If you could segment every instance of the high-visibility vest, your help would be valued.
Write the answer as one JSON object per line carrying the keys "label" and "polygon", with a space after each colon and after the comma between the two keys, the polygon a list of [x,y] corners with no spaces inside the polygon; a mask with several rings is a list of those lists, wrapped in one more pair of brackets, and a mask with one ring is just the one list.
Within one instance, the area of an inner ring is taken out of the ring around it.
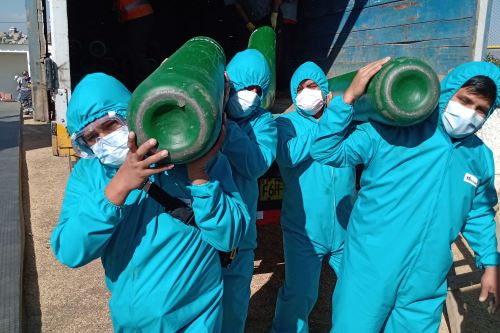
{"label": "high-visibility vest", "polygon": [[125,22],[140,18],[149,15],[153,14],[153,8],[147,0],[117,0],[116,3],[119,14],[119,18],[121,22]]}

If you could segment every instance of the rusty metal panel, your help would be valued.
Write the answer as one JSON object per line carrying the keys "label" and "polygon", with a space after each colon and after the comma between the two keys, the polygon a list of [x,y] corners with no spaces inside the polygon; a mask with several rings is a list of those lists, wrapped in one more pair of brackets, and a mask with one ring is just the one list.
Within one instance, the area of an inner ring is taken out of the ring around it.
{"label": "rusty metal panel", "polygon": [[331,75],[337,75],[354,70],[366,63],[385,56],[413,56],[421,58],[429,62],[439,75],[443,76],[452,68],[465,61],[472,60],[477,17],[478,0],[364,0],[331,1],[327,0],[313,0],[301,3],[298,29],[299,33],[296,40],[296,65],[309,59],[316,62]]}

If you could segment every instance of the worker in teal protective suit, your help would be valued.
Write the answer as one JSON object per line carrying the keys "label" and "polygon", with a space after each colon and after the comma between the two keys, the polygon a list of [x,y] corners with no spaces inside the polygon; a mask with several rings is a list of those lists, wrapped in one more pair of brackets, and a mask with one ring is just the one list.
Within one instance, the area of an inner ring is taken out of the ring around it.
{"label": "worker in teal protective suit", "polygon": [[349,129],[354,110],[351,105],[363,92],[369,79],[387,59],[362,67],[345,95],[333,98],[332,105],[321,120],[311,148],[311,156],[319,162],[337,167],[364,165],[361,181],[361,189],[351,215],[346,238],[343,262],[333,301],[333,332],[437,332],[447,291],[447,274],[452,264],[451,246],[460,231],[475,252],[477,268],[485,269],[482,279],[481,301],[485,300],[489,292],[496,293],[496,303],[499,297],[496,278],[497,266],[500,262],[495,233],[494,209],[497,199],[494,183],[494,165],[491,150],[473,133],[478,130],[500,102],[500,69],[492,64],[481,62],[472,62],[461,65],[448,74],[441,84],[441,93],[438,106],[428,119],[416,125],[408,127],[393,127],[374,122],[367,122],[357,126],[355,130]]}
{"label": "worker in teal protective suit", "polygon": [[[245,206],[231,176],[230,166],[226,158],[218,152],[223,139],[223,133],[214,148],[202,158],[186,165],[156,164],[169,155],[165,150],[154,152],[157,140],[151,139],[137,148],[134,133],[129,133],[124,120],[130,93],[120,82],[102,72],[86,76],[76,87],[68,106],[68,127],[75,149],[85,158],[78,161],[69,178],[59,223],[52,234],[51,243],[56,257],[69,268],[82,266],[97,258],[101,259],[105,272],[106,283],[111,293],[110,308],[115,332],[219,332],[221,328],[223,284],[220,259],[217,250],[229,251],[238,245],[247,228],[249,217]],[[180,199],[193,208],[196,226],[186,224],[170,215],[165,208],[144,190],[137,189],[149,180],[173,197]]]}
{"label": "worker in teal protective suit", "polygon": [[270,112],[260,107],[261,101],[265,99],[270,82],[271,73],[267,61],[259,51],[252,49],[248,49],[236,54],[227,66],[226,72],[229,79],[230,89],[230,95],[225,111],[227,116],[225,140],[222,147],[222,151],[229,161],[231,165],[234,180],[248,209],[251,219],[248,231],[238,246],[238,253],[229,267],[223,269],[224,281],[223,310],[223,327],[222,332],[236,333],[244,331],[250,294],[250,287],[254,265],[254,250],[257,246],[256,223],[257,202],[259,194],[258,185],[258,178],[268,170],[276,156],[277,130],[274,120]]}
{"label": "worker in teal protective suit", "polygon": [[308,317],[317,299],[322,260],[327,256],[331,267],[338,272],[343,250],[344,234],[355,197],[355,172],[353,167],[345,168],[335,168],[315,162],[310,156],[310,145],[318,127],[318,122],[322,115],[331,105],[325,106],[331,97],[328,92],[328,83],[324,73],[315,63],[307,62],[299,67],[292,76],[290,87],[292,99],[297,111],[284,114],[276,119],[278,127],[278,143],[277,160],[285,188],[281,213],[281,223],[283,234],[285,266],[285,283],[278,293],[276,308],[271,332],[308,332]]}

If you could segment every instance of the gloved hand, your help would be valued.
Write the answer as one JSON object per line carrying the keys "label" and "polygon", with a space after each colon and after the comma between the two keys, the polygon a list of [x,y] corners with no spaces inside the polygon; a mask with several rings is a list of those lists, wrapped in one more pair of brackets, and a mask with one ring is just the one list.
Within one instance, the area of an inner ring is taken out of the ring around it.
{"label": "gloved hand", "polygon": [[278,13],[277,11],[273,11],[271,14],[270,19],[272,28],[275,30],[277,26]]}
{"label": "gloved hand", "polygon": [[249,21],[246,25],[246,28],[250,31],[248,32],[253,32],[256,28],[254,24],[253,23]]}

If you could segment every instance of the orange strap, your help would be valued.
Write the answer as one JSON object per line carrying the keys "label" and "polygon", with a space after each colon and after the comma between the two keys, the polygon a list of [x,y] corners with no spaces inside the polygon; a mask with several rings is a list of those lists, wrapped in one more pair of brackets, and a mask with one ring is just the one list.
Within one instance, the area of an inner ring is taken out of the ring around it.
{"label": "orange strap", "polygon": [[147,0],[119,0],[119,5],[120,21],[125,22],[140,18],[149,15],[153,14],[153,8]]}

